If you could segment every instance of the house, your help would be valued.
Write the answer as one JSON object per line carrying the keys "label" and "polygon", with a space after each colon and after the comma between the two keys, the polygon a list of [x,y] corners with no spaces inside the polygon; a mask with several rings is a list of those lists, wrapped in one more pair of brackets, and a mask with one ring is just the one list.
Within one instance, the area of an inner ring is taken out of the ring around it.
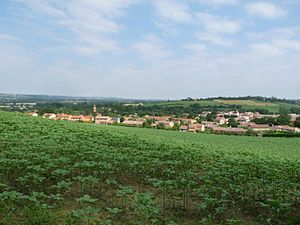
{"label": "house", "polygon": [[257,118],[263,118],[267,117],[276,118],[280,116],[276,114],[272,115],[267,115],[259,114],[261,115]]}
{"label": "house", "polygon": [[257,132],[270,131],[270,126],[267,124],[262,124],[250,123],[250,125],[248,127],[252,129],[253,131]]}
{"label": "house", "polygon": [[260,118],[260,113],[259,112],[255,112],[253,116],[253,119]]}
{"label": "house", "polygon": [[35,112],[31,112],[27,114],[30,116],[37,117],[39,115]]}
{"label": "house", "polygon": [[71,115],[68,120],[71,121],[77,122],[82,121],[83,121],[84,117],[83,115]]}
{"label": "house", "polygon": [[205,121],[201,121],[203,122],[200,124],[204,124],[205,128],[211,129],[212,128],[218,125],[217,124],[216,122]]}
{"label": "house", "polygon": [[124,124],[128,126],[142,126],[144,122],[144,120],[141,121],[141,120],[136,121],[138,120],[130,120],[126,119],[123,121],[123,125]]}
{"label": "house", "polygon": [[108,116],[103,116],[99,115],[95,117],[95,123],[98,124],[102,124],[104,125],[111,124],[113,123],[112,118]]}
{"label": "house", "polygon": [[55,118],[55,120],[65,120],[65,121],[69,120],[69,119],[71,115],[65,114],[57,114]]}
{"label": "house", "polygon": [[155,122],[151,124],[152,129],[153,128],[156,128],[158,126],[159,122]]}
{"label": "house", "polygon": [[134,120],[138,118],[139,117],[135,114],[130,114],[132,115],[127,115],[129,116],[125,117],[125,120]]}
{"label": "house", "polygon": [[240,123],[239,126],[239,127],[248,128],[251,123],[250,122],[240,121],[242,122],[238,122]]}
{"label": "house", "polygon": [[249,115],[240,115],[240,117],[236,120],[239,122],[250,122],[251,118]]}
{"label": "house", "polygon": [[196,124],[197,122],[198,121],[194,119],[180,118],[181,123],[184,124]]}
{"label": "house", "polygon": [[56,114],[50,113],[45,113],[44,115],[43,113],[43,118],[54,119],[56,118]]}
{"label": "house", "polygon": [[145,115],[147,116],[144,116],[145,119],[150,120],[156,120],[157,117],[153,116]]}
{"label": "house", "polygon": [[170,121],[172,118],[171,116],[165,116],[161,117],[157,117],[154,119],[160,122]]}
{"label": "house", "polygon": [[193,133],[199,132],[203,132],[205,131],[205,127],[204,124],[193,124],[188,126],[188,131],[191,132],[195,132]]}
{"label": "house", "polygon": [[120,123],[121,122],[119,117],[112,117],[113,124],[114,123]]}
{"label": "house", "polygon": [[290,114],[291,118],[291,123],[295,123],[297,118],[300,116],[300,115],[294,114]]}
{"label": "house", "polygon": [[157,121],[153,123],[150,125],[154,128],[156,128],[158,125],[163,124],[164,127],[168,129],[172,128],[172,126],[173,128],[175,124],[173,123],[175,122],[169,121]]}
{"label": "house", "polygon": [[230,111],[223,114],[229,116],[234,116],[239,117],[240,115],[241,114],[237,111]]}
{"label": "house", "polygon": [[134,121],[142,122],[142,123],[146,120],[143,118],[137,118],[133,120],[136,120]]}
{"label": "house", "polygon": [[188,126],[184,125],[180,126],[180,130],[179,128],[180,132],[188,132]]}
{"label": "house", "polygon": [[199,115],[199,116],[206,117],[207,115],[211,113],[211,111],[204,111],[200,114]]}
{"label": "house", "polygon": [[220,116],[216,118],[216,122],[220,125],[228,124],[226,123],[228,122],[227,119],[222,116]]}
{"label": "house", "polygon": [[273,131],[277,131],[288,132],[298,133],[300,132],[300,128],[288,126],[286,125],[283,125],[279,126],[275,126],[271,127],[272,132]]}
{"label": "house", "polygon": [[92,117],[94,116],[88,115],[87,115],[83,117],[83,122],[88,123],[92,122],[94,118]]}
{"label": "house", "polygon": [[248,131],[246,129],[240,128],[224,127],[213,127],[212,130],[214,133],[223,134],[244,134]]}
{"label": "house", "polygon": [[174,122],[170,121],[162,121],[158,123],[163,123],[165,127],[166,128],[170,128],[174,127]]}
{"label": "house", "polygon": [[197,127],[192,125],[188,126],[188,132],[191,132],[196,133],[197,131]]}
{"label": "house", "polygon": [[177,123],[181,124],[181,118],[173,118],[172,121],[177,122]]}

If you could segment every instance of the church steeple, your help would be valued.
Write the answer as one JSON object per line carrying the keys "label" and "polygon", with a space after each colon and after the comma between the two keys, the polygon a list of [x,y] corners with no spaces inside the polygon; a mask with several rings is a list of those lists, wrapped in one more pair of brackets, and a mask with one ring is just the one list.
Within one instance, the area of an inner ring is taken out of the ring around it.
{"label": "church steeple", "polygon": [[96,113],[97,111],[96,105],[94,104],[93,108],[93,112]]}

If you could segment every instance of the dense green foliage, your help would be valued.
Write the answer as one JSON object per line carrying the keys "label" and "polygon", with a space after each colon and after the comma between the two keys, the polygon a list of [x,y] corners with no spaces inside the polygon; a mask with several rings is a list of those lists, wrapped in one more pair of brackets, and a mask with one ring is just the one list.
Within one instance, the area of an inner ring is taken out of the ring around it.
{"label": "dense green foliage", "polygon": [[296,133],[280,132],[267,132],[265,133],[261,136],[266,137],[280,137],[289,138],[293,138],[300,137],[300,133]]}
{"label": "dense green foliage", "polygon": [[0,112],[0,224],[299,224],[300,198],[300,139],[293,139],[221,136],[206,134],[192,134],[160,130],[142,129],[48,120],[9,113]]}
{"label": "dense green foliage", "polygon": [[298,117],[295,122],[294,126],[300,128],[300,117]]}
{"label": "dense green foliage", "polygon": [[230,117],[232,118],[229,118],[228,122],[228,126],[233,127],[238,127],[239,126],[239,122],[237,122],[234,118]]}
{"label": "dense green foliage", "polygon": [[276,118],[272,117],[268,117],[256,118],[252,121],[258,124],[262,124],[277,125],[290,125],[291,123],[291,116],[287,114],[281,114]]}
{"label": "dense green foliage", "polygon": [[[22,108],[12,105],[6,109],[13,111],[28,111],[37,110],[41,116],[44,112],[57,113],[80,114],[84,115],[91,114],[94,103],[97,105],[98,112],[104,115],[117,116],[122,116],[132,114],[136,114],[140,116],[149,115],[175,115],[179,117],[186,113],[193,117],[204,111],[224,111],[239,110],[239,112],[243,112],[247,111],[258,112],[262,114],[271,114],[278,113],[282,114],[291,113],[296,113],[300,114],[300,103],[297,101],[272,98],[254,97],[227,98],[221,97],[217,98],[199,99],[195,99],[189,98],[178,101],[173,100],[165,101],[130,100],[110,99],[103,100],[97,99],[72,98],[68,101],[67,97],[54,98],[46,97],[33,97],[31,100],[27,95],[25,99],[21,98],[20,101],[27,101],[32,100],[38,104],[29,108]],[[15,103],[16,99],[10,99],[11,103]],[[2,105],[0,97],[0,107]]]}

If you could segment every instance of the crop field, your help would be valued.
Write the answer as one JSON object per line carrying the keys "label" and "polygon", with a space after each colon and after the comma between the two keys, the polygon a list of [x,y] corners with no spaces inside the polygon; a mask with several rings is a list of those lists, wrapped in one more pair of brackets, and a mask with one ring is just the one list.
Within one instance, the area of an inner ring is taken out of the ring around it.
{"label": "crop field", "polygon": [[147,104],[144,106],[153,106],[153,105],[169,107],[173,107],[177,106],[186,107],[186,108],[196,104],[200,106],[201,107],[220,107],[237,105],[241,106],[241,109],[246,110],[250,110],[264,109],[269,111],[273,113],[279,113],[280,109],[282,108],[289,109],[293,107],[295,108],[299,108],[300,106],[295,104],[286,103],[280,102],[265,102],[253,100],[236,100],[220,99],[217,99],[213,100],[208,100],[186,101],[173,101],[155,102],[147,105]]}
{"label": "crop field", "polygon": [[168,106],[178,106],[187,107],[191,105],[192,104],[199,104],[204,107],[207,106],[216,106],[221,104],[213,101],[207,100],[201,100],[199,101],[172,101],[156,102],[148,104],[151,105]]}
{"label": "crop field", "polygon": [[214,100],[215,102],[227,104],[236,105],[242,105],[259,106],[278,106],[278,104],[271,103],[267,102],[261,102],[250,100]]}
{"label": "crop field", "polygon": [[74,122],[54,121],[11,113],[0,112],[0,224],[54,224],[107,224],[166,224],[170,225],[181,224],[300,224],[300,139],[244,137],[240,136],[222,136],[206,134],[192,134],[160,130],[76,123]]}

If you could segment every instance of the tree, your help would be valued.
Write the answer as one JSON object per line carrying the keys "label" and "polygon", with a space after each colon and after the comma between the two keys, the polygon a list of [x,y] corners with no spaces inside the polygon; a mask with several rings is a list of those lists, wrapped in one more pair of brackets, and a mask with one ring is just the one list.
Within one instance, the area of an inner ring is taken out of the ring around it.
{"label": "tree", "polygon": [[164,123],[160,123],[157,125],[157,129],[165,129],[165,124]]}
{"label": "tree", "polygon": [[296,127],[300,128],[300,117],[298,117],[295,122],[294,125]]}
{"label": "tree", "polygon": [[174,123],[174,126],[170,129],[174,130],[179,131],[180,127],[180,124],[178,123]]}
{"label": "tree", "polygon": [[289,113],[290,110],[288,108],[284,107],[280,107],[279,112],[282,116],[283,115]]}
{"label": "tree", "polygon": [[228,121],[228,125],[231,127],[238,127],[239,125],[239,124],[234,118],[230,118]]}
{"label": "tree", "polygon": [[213,122],[216,118],[216,114],[214,113],[210,113],[206,116],[206,120],[209,121]]}
{"label": "tree", "polygon": [[196,119],[198,123],[202,123],[203,120],[204,122],[205,118],[204,116],[200,116],[196,118]]}
{"label": "tree", "polygon": [[278,125],[276,119],[277,118],[269,117],[264,117],[260,118],[257,118],[252,121],[258,124],[267,124],[271,126],[274,125]]}
{"label": "tree", "polygon": [[289,125],[291,120],[291,116],[287,114],[281,114],[276,120],[277,124],[280,125]]}
{"label": "tree", "polygon": [[153,119],[146,119],[143,124],[143,127],[150,128],[151,128],[152,123],[155,122]]}

